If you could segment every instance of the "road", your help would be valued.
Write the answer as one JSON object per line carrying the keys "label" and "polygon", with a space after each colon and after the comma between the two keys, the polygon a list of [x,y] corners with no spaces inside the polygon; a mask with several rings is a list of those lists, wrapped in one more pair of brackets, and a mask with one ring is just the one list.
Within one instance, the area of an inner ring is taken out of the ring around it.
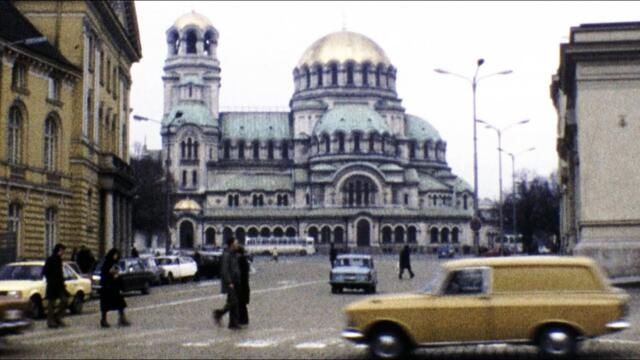
{"label": "road", "polygon": [[[46,321],[37,321],[32,329],[20,335],[6,337],[0,341],[0,359],[25,358],[263,358],[336,358],[359,359],[367,358],[368,352],[342,340],[339,335],[344,323],[342,308],[350,302],[367,296],[356,292],[332,295],[328,283],[329,263],[326,256],[282,257],[277,264],[266,258],[257,258],[254,264],[256,271],[251,276],[250,326],[238,331],[216,327],[211,320],[212,309],[224,305],[224,296],[219,294],[218,280],[154,287],[150,295],[127,295],[127,314],[133,326],[126,328],[117,328],[117,313],[110,313],[111,329],[99,328],[99,303],[95,300],[87,303],[83,315],[65,317],[68,327],[54,330],[46,329]],[[640,288],[626,289],[632,296],[630,320],[635,326],[627,331],[584,342],[579,350],[578,357],[586,359],[640,359]],[[380,256],[375,259],[379,278],[378,293],[414,291],[422,288],[430,279],[439,261],[431,256],[422,255],[411,258],[416,275],[414,279],[397,280],[397,256]],[[486,345],[417,350],[417,358],[443,359],[536,359],[535,348],[528,346]]]}

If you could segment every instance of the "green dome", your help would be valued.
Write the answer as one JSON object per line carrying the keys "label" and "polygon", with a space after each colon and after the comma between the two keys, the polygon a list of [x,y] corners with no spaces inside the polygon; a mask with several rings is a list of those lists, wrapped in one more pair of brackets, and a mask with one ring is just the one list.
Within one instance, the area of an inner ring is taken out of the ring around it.
{"label": "green dome", "polygon": [[425,120],[413,115],[406,114],[405,118],[406,120],[405,128],[406,132],[406,137],[413,139],[420,140],[418,141],[432,140],[436,141],[441,139],[441,138],[437,130],[429,123]]}
{"label": "green dome", "polygon": [[192,124],[202,126],[217,126],[217,123],[209,109],[202,103],[198,102],[190,102],[188,103],[182,103],[174,107],[167,116],[165,116],[162,122],[163,125],[173,125]]}
{"label": "green dome", "polygon": [[346,133],[350,133],[357,130],[364,133],[377,132],[381,134],[386,133],[391,133],[390,129],[383,117],[370,107],[363,105],[338,105],[324,114],[314,127],[313,134],[318,135],[325,133],[332,134],[337,131],[342,131]]}

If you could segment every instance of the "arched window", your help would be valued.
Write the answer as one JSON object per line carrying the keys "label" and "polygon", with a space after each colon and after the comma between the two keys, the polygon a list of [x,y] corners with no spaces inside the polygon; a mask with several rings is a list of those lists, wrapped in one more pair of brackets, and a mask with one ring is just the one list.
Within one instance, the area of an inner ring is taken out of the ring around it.
{"label": "arched window", "polygon": [[269,140],[268,143],[268,159],[274,159],[274,144],[272,140]]}
{"label": "arched window", "polygon": [[12,88],[17,89],[23,89],[23,90],[27,88],[27,69],[25,64],[19,62],[15,62],[12,71]]}
{"label": "arched window", "polygon": [[323,85],[323,69],[321,65],[317,65],[315,69],[316,69],[317,83],[317,87],[322,87]]}
{"label": "arched window", "polygon": [[290,237],[294,237],[298,234],[297,233],[294,227],[289,227],[286,229],[285,236]]}
{"label": "arched window", "polygon": [[17,164],[21,162],[22,132],[22,128],[23,120],[22,113],[17,106],[12,106],[9,111],[9,116],[7,137],[7,153],[8,163]]}
{"label": "arched window", "polygon": [[414,244],[417,243],[417,230],[415,226],[410,226],[408,227],[407,236],[407,242],[410,243]]}
{"label": "arched window", "polygon": [[353,151],[355,152],[359,152],[361,151],[360,146],[361,134],[357,132],[353,134]]}
{"label": "arched window", "polygon": [[367,63],[363,65],[362,70],[362,84],[364,87],[368,87],[369,85],[369,81],[368,76],[369,72],[370,64]]}
{"label": "arched window", "polygon": [[180,42],[179,39],[179,35],[177,31],[174,30],[169,33],[167,40],[169,48],[170,54],[173,55],[177,55],[178,53],[179,46]]}
{"label": "arched window", "polygon": [[314,239],[314,243],[316,243],[316,245],[319,241],[319,233],[317,227],[313,226],[309,228],[308,232],[308,236]]}
{"label": "arched window", "polygon": [[244,154],[245,146],[245,142],[242,140],[241,139],[238,143],[238,157],[239,159],[243,159],[245,158]]}
{"label": "arched window", "polygon": [[382,242],[386,244],[388,244],[392,242],[392,231],[391,227],[387,227],[384,227],[382,231]]}
{"label": "arched window", "polygon": [[16,203],[10,203],[8,211],[8,227],[7,231],[15,234],[15,238],[17,243],[19,243],[21,224],[21,215],[22,209],[20,204]]}
{"label": "arched window", "polygon": [[56,118],[52,115],[49,115],[45,121],[44,138],[44,164],[45,170],[51,172],[57,170],[58,134],[58,127]]}
{"label": "arched window", "polygon": [[354,64],[350,62],[350,63],[347,64],[347,85],[353,86],[354,84]]}
{"label": "arched window", "polygon": [[263,237],[269,237],[271,236],[271,232],[269,228],[265,227],[261,229],[260,236]]}
{"label": "arched window", "polygon": [[187,158],[190,159],[193,157],[192,151],[193,145],[192,140],[193,139],[189,138],[187,140]]}
{"label": "arched window", "polygon": [[330,243],[331,241],[331,230],[329,226],[324,226],[321,231],[321,242],[324,243]]}
{"label": "arched window", "polygon": [[196,140],[193,144],[193,158],[198,159],[199,157],[198,152],[199,154],[199,142],[197,141]]}
{"label": "arched window", "polygon": [[377,67],[375,75],[375,86],[377,87],[381,87],[382,68],[381,66],[380,66],[378,67]]}
{"label": "arched window", "polygon": [[394,237],[395,243],[404,243],[405,241],[404,237],[405,233],[404,228],[400,226],[397,226],[394,233],[395,236]]}
{"label": "arched window", "polygon": [[258,141],[254,141],[252,144],[253,150],[253,158],[254,160],[258,160],[259,158],[259,149],[260,145]]}
{"label": "arched window", "polygon": [[304,71],[305,81],[305,87],[306,89],[310,89],[311,87],[311,74],[309,68],[305,67],[303,71]]}
{"label": "arched window", "polygon": [[449,243],[449,235],[450,233],[448,228],[443,228],[440,235],[441,235],[441,242],[444,243]]}
{"label": "arched window", "polygon": [[282,200],[282,202],[284,206],[288,206],[288,195],[286,194],[284,194]]}
{"label": "arched window", "polygon": [[195,54],[196,50],[197,36],[194,30],[190,30],[187,32],[186,39],[186,46],[187,44],[186,53],[189,54]]}
{"label": "arched window", "polygon": [[273,236],[276,237],[282,237],[284,236],[284,232],[282,228],[278,227],[276,227],[273,232]]}
{"label": "arched window", "polygon": [[409,158],[411,159],[415,159],[416,155],[416,143],[412,141],[409,144]]}
{"label": "arched window", "polygon": [[289,145],[287,141],[285,140],[283,140],[281,144],[281,155],[282,159],[289,159]]}
{"label": "arched window", "polygon": [[328,135],[324,134],[323,136],[323,140],[325,147],[325,153],[330,153],[330,147],[331,149],[330,142],[330,137]]}
{"label": "arched window", "polygon": [[459,243],[459,229],[456,227],[454,227],[451,234],[452,239],[452,243],[456,244]]}
{"label": "arched window", "polygon": [[203,46],[204,54],[208,56],[212,54],[212,48],[214,40],[214,35],[212,31],[207,31],[204,37],[204,48]]}
{"label": "arched window", "polygon": [[194,187],[197,186],[198,182],[197,170],[193,170],[192,173],[192,184]]}
{"label": "arched window", "polygon": [[259,233],[258,229],[254,227],[251,227],[248,232],[248,236],[252,238],[258,237]]}
{"label": "arched window", "polygon": [[341,244],[344,242],[344,232],[343,228],[339,227],[337,227],[334,231],[334,243]]}
{"label": "arched window", "polygon": [[330,66],[331,78],[331,85],[333,86],[337,86],[338,84],[338,67],[336,63],[332,63]]}
{"label": "arched window", "polygon": [[468,196],[465,194],[463,197],[463,206],[466,211],[468,208]]}
{"label": "arched window", "polygon": [[229,194],[231,195],[228,195],[228,207],[232,207],[234,206],[234,202],[233,195]]}
{"label": "arched window", "polygon": [[336,134],[338,142],[338,152],[340,153],[344,153],[345,151],[345,138],[344,133],[339,132],[339,133]]}
{"label": "arched window", "polygon": [[185,170],[183,170],[182,175],[182,185],[184,188],[187,184],[187,171]]}
{"label": "arched window", "polygon": [[56,244],[57,217],[56,210],[50,207],[45,210],[45,226],[44,241],[45,247],[44,251],[47,256],[51,254],[53,249],[54,244]]}
{"label": "arched window", "polygon": [[343,197],[343,206],[348,207],[368,206],[368,205],[376,203],[375,198],[377,192],[377,188],[374,182],[369,177],[356,175],[348,179],[342,186],[341,190]]}
{"label": "arched window", "polygon": [[239,206],[239,195],[237,194],[235,195],[234,196],[234,204],[236,207]]}
{"label": "arched window", "polygon": [[182,141],[180,146],[181,150],[181,159],[185,159],[186,157],[186,145],[185,141]]}
{"label": "arched window", "polygon": [[429,159],[429,150],[430,142],[428,141],[427,140],[424,144],[423,150],[424,154],[424,159]]}
{"label": "arched window", "polygon": [[225,140],[223,146],[223,159],[229,159],[230,157],[230,149],[231,145],[229,140]]}
{"label": "arched window", "polygon": [[434,227],[435,228],[431,228],[430,233],[430,242],[433,243],[438,243],[439,234],[438,229]]}

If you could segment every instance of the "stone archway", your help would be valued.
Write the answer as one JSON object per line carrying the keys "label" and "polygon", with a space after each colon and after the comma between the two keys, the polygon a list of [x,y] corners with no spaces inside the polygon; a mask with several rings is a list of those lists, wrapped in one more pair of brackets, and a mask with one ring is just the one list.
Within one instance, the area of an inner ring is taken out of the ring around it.
{"label": "stone archway", "polygon": [[370,234],[371,236],[371,225],[369,221],[365,219],[357,221],[357,247],[369,247],[371,243]]}
{"label": "stone archway", "polygon": [[193,224],[189,221],[184,221],[180,226],[180,249],[192,249],[194,244],[194,229]]}
{"label": "stone archway", "polygon": [[216,241],[215,236],[216,236],[215,231],[215,229],[210,227],[210,228],[207,229],[205,233],[205,245],[211,245],[215,246],[216,245]]}

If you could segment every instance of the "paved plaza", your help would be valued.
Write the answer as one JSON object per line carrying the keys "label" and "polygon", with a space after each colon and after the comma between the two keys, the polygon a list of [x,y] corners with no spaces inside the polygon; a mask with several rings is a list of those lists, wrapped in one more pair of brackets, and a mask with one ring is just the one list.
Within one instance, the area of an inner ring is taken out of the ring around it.
{"label": "paved plaza", "polygon": [[[357,348],[340,338],[340,332],[344,326],[343,307],[350,302],[367,296],[357,291],[336,295],[332,294],[328,285],[329,263],[327,256],[283,257],[276,263],[267,258],[256,258],[251,281],[250,326],[237,332],[216,327],[211,318],[212,308],[222,306],[224,299],[217,280],[157,287],[148,296],[134,295],[127,297],[129,317],[133,324],[130,328],[117,328],[116,313],[110,313],[111,329],[99,328],[99,303],[96,299],[86,304],[84,315],[66,317],[67,327],[59,330],[47,330],[45,321],[37,321],[31,330],[21,335],[7,337],[0,341],[0,359],[21,358],[319,358],[337,358],[360,359],[368,357],[367,350]],[[630,320],[634,327],[627,331],[584,342],[578,354],[581,359],[617,359],[640,358],[640,289],[628,288],[632,297]],[[375,258],[379,276],[378,293],[405,292],[419,290],[428,282],[439,262],[434,256],[418,255],[411,259],[416,276],[413,280],[397,280],[397,256],[379,256]],[[536,359],[535,347],[525,346],[485,345],[417,350],[417,358],[441,359]]]}

